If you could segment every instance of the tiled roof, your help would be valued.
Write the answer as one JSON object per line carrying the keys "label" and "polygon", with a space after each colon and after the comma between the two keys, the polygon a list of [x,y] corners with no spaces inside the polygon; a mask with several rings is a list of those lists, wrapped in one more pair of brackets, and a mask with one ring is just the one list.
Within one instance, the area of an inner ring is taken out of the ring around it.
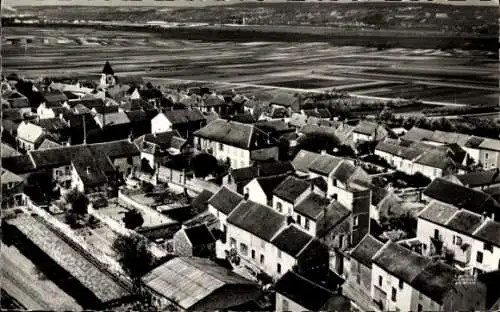
{"label": "tiled roof", "polygon": [[482,216],[471,212],[467,210],[460,210],[445,224],[447,227],[459,232],[466,233],[471,235],[481,224],[483,220]]}
{"label": "tiled roof", "polygon": [[200,137],[221,143],[249,150],[275,146],[276,142],[265,133],[259,129],[252,125],[245,124],[232,121],[228,121],[221,119],[216,119],[202,128],[194,132],[194,136]]}
{"label": "tiled roof", "polygon": [[51,131],[59,131],[67,129],[69,127],[67,123],[63,120],[61,118],[55,117],[56,118],[51,118],[41,119],[37,121],[34,121],[34,123],[45,129],[50,132]]}
{"label": "tiled roof", "polygon": [[346,311],[350,310],[350,304],[349,300],[342,296],[337,294],[303,277],[292,271],[289,271],[281,277],[276,284],[275,287],[276,292],[298,304],[305,309],[311,311]]}
{"label": "tiled roof", "polygon": [[458,208],[465,209],[480,214],[493,212],[498,209],[498,203],[489,195],[483,192],[465,187],[445,180],[440,178],[435,178],[424,191],[423,194],[431,198],[454,206]]}
{"label": "tiled roof", "polygon": [[290,128],[287,123],[286,123],[282,120],[263,120],[255,122],[255,126],[265,132],[286,132],[292,130],[293,132],[293,128]]}
{"label": "tiled roof", "polygon": [[467,141],[464,146],[468,148],[479,148],[480,144],[484,141],[484,138],[480,137],[472,136]]}
{"label": "tiled roof", "polygon": [[314,220],[317,220],[320,216],[330,204],[330,200],[316,193],[313,192],[308,195],[294,207],[294,211],[295,211],[305,216]]}
{"label": "tiled roof", "polygon": [[231,213],[227,218],[227,222],[256,236],[264,240],[269,242],[282,227],[286,225],[286,216],[283,215],[271,208],[251,201],[242,201]]}
{"label": "tiled roof", "polygon": [[254,166],[237,169],[232,170],[231,175],[236,183],[242,183],[246,184],[254,178],[286,174],[293,172],[293,168],[292,164],[288,161],[272,161],[268,162],[263,162],[252,165]]}
{"label": "tiled roof", "polygon": [[277,175],[262,177],[256,178],[257,181],[268,198],[272,197],[272,194],[274,190],[282,181],[288,177],[288,175],[286,174],[280,174],[282,175]]}
{"label": "tiled roof", "polygon": [[249,113],[245,112],[243,113],[239,113],[225,119],[234,121],[247,124],[254,124],[256,121],[254,117]]}
{"label": "tiled roof", "polygon": [[204,189],[199,195],[192,199],[191,203],[192,209],[196,215],[201,213],[207,210],[207,205],[209,200],[214,194],[208,190]]}
{"label": "tiled roof", "polygon": [[338,180],[345,184],[347,184],[347,183],[350,178],[354,173],[356,171],[356,167],[354,165],[347,161],[342,161],[334,170],[332,174],[333,177]]}
{"label": "tiled roof", "polygon": [[140,151],[134,143],[127,140],[119,140],[115,141],[112,141],[100,143],[90,144],[88,146],[92,151],[94,153],[102,153],[111,158],[112,159],[117,158],[121,158],[131,156],[131,157],[140,155]]}
{"label": "tiled roof", "polygon": [[316,109],[318,110],[312,109],[303,110],[303,111],[306,116],[311,116],[319,118],[324,118],[328,119],[332,117],[328,109]]}
{"label": "tiled roof", "polygon": [[354,132],[359,133],[365,134],[367,135],[371,135],[375,133],[375,131],[379,125],[377,123],[365,121],[360,121],[356,127],[354,128]]}
{"label": "tiled roof", "polygon": [[100,124],[103,124],[103,117],[105,122],[105,126],[110,126],[130,123],[130,120],[125,112],[113,112],[109,113],[106,113],[104,117],[101,113],[97,114],[96,117],[95,117]]}
{"label": "tiled roof", "polygon": [[294,159],[293,158],[292,164],[296,171],[308,172],[308,168],[320,154],[319,154],[305,150],[300,150],[297,154]]}
{"label": "tiled roof", "polygon": [[48,149],[61,147],[61,145],[46,138],[43,141],[38,148],[38,150]]}
{"label": "tiled roof", "polygon": [[55,105],[59,106],[63,102],[68,101],[68,99],[64,93],[62,91],[56,90],[57,91],[53,91],[47,92],[43,94],[43,98],[46,103],[47,107],[51,107]]}
{"label": "tiled roof", "polygon": [[390,154],[398,156],[404,159],[412,160],[416,158],[423,153],[422,152],[422,151],[412,148],[399,145],[390,143],[385,141],[382,141],[377,144],[376,149]]}
{"label": "tiled roof", "polygon": [[209,204],[219,211],[220,211],[226,215],[229,215],[238,205],[243,199],[243,196],[230,190],[226,186],[222,186],[208,201]]}
{"label": "tiled roof", "polygon": [[419,213],[419,218],[425,219],[438,224],[445,224],[458,210],[456,207],[436,201],[432,201],[432,202],[428,204],[426,208]]}
{"label": "tiled roof", "polygon": [[10,157],[22,155],[18,151],[11,147],[3,143],[1,143],[1,159]]}
{"label": "tiled roof", "polygon": [[490,243],[498,247],[500,247],[500,223],[491,220],[487,220],[484,224],[479,227],[473,234],[474,237]]}
{"label": "tiled roof", "polygon": [[183,229],[186,235],[193,246],[197,246],[210,244],[215,243],[215,239],[210,231],[207,227],[207,226],[203,224],[204,225],[198,225],[196,226]]}
{"label": "tiled roof", "polygon": [[[247,280],[225,268],[220,266],[208,259],[191,257],[176,257],[154,269],[143,277],[142,281],[148,288],[152,289],[161,296],[173,301],[183,309],[187,310],[193,307],[199,302],[204,300],[217,293],[217,290],[226,287],[235,291],[234,295],[226,301],[219,301],[213,308],[217,310],[228,308],[232,306],[244,303],[250,299],[254,299],[250,295],[257,293],[257,285],[251,281]],[[241,297],[237,295],[241,293]],[[248,286],[255,286],[255,288]]]}
{"label": "tiled roof", "polygon": [[415,127],[412,127],[402,138],[409,141],[420,141],[424,139],[431,139],[434,133],[433,131]]}
{"label": "tiled roof", "polygon": [[500,151],[500,140],[496,140],[487,138],[485,138],[481,144],[480,143],[479,148],[483,149],[487,149],[496,151]]}
{"label": "tiled roof", "polygon": [[309,188],[311,187],[309,183],[301,179],[291,176],[289,176],[274,189],[273,194],[289,202],[294,203],[297,198],[302,194]]}
{"label": "tiled roof", "polygon": [[376,252],[382,248],[383,243],[378,240],[374,237],[369,234],[367,234],[352,250],[350,253],[350,256],[371,269],[372,263],[372,258],[376,253]]}
{"label": "tiled roof", "polygon": [[27,173],[35,171],[35,166],[32,161],[29,155],[27,153],[26,155],[22,155],[5,158],[2,158],[2,167],[14,173],[19,174]]}
{"label": "tiled roof", "polygon": [[11,220],[7,221],[14,226],[55,262],[70,274],[97,297],[103,303],[117,300],[124,297],[131,295],[131,293],[91,262],[78,251],[69,245],[57,235],[35,218],[27,215],[23,215]]}
{"label": "tiled roof", "polygon": [[468,140],[470,136],[469,135],[453,132],[447,132],[436,130],[435,130],[432,136],[429,140],[432,141],[441,143],[446,144],[456,143],[462,146],[465,145]]}
{"label": "tiled roof", "polygon": [[415,160],[415,163],[421,164],[429,167],[442,169],[444,170],[448,168],[453,167],[456,165],[452,159],[445,153],[430,151],[426,151],[428,152],[425,152]]}
{"label": "tiled roof", "polygon": [[495,184],[500,183],[500,176],[499,171],[498,167],[497,169],[493,169],[485,171],[479,171],[467,173],[468,174],[455,175],[456,178],[466,186],[471,187],[475,187],[479,186]]}
{"label": "tiled roof", "polygon": [[168,120],[174,125],[184,124],[194,122],[199,122],[205,120],[205,116],[197,109],[180,109],[178,110],[167,110],[163,113]]}
{"label": "tiled roof", "polygon": [[322,154],[324,155],[320,155],[309,165],[308,169],[312,172],[317,173],[323,175],[328,175],[344,160],[341,158],[326,154]]}
{"label": "tiled roof", "polygon": [[437,303],[442,304],[444,299],[450,290],[454,288],[455,277],[458,272],[453,269],[454,268],[441,262],[434,262],[426,266],[424,270],[414,278],[411,284],[413,287]]}
{"label": "tiled roof", "polygon": [[397,278],[401,279],[405,282],[411,285],[414,278],[421,273],[424,269],[431,261],[431,259],[420,255],[396,243],[389,241],[378,251],[372,259],[373,263],[374,263]]}
{"label": "tiled roof", "polygon": [[337,201],[332,201],[328,206],[326,210],[326,215],[320,219],[316,227],[317,237],[322,237],[327,234],[339,224],[348,216],[351,214],[351,211],[349,210]]}
{"label": "tiled roof", "polygon": [[292,224],[282,230],[271,242],[275,246],[280,250],[295,258],[299,256],[299,254],[307,245],[313,238],[313,237],[304,231],[295,226]]}

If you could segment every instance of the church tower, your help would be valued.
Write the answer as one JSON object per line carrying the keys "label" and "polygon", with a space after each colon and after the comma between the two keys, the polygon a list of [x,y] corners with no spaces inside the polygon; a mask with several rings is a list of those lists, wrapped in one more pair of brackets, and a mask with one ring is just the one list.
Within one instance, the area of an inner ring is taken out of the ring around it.
{"label": "church tower", "polygon": [[116,83],[116,79],[114,75],[114,72],[109,62],[110,61],[106,61],[102,71],[100,83],[101,86],[111,87],[115,85]]}

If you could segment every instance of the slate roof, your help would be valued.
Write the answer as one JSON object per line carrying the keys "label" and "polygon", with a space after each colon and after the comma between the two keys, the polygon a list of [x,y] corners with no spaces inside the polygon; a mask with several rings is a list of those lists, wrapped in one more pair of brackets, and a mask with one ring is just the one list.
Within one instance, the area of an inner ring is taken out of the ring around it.
{"label": "slate roof", "polygon": [[37,121],[34,121],[34,124],[36,124],[50,132],[51,131],[61,131],[66,129],[69,128],[68,124],[63,120],[61,118],[56,117],[52,118],[41,119]]}
{"label": "slate roof", "polygon": [[26,155],[21,155],[10,157],[4,158],[3,157],[1,161],[2,167],[16,174],[20,174],[27,173],[35,171],[35,166],[33,162],[28,154],[24,154]]}
{"label": "slate roof", "polygon": [[61,147],[61,145],[46,138],[45,138],[38,148],[38,150],[48,149]]}
{"label": "slate roof", "polygon": [[326,209],[326,215],[318,221],[318,223],[316,227],[317,237],[322,237],[329,233],[333,229],[345,219],[345,218],[351,214],[351,211],[349,210],[337,201],[332,201]]}
{"label": "slate roof", "polygon": [[80,99],[72,101],[68,103],[71,107],[75,108],[79,106],[82,106],[88,108],[86,109],[99,108],[105,106],[103,99],[99,98],[89,98],[85,99]]}
{"label": "slate roof", "polygon": [[445,180],[441,178],[435,178],[424,191],[423,194],[434,199],[454,206],[458,208],[465,209],[479,214],[490,213],[498,209],[498,203],[489,195],[483,192],[465,187]]}
{"label": "slate roof", "polygon": [[225,214],[225,215],[229,215],[238,205],[243,199],[241,195],[232,191],[223,185],[207,202],[219,211]]}
{"label": "slate roof", "polygon": [[459,209],[451,205],[446,204],[436,201],[431,201],[420,213],[418,217],[439,224],[445,224]]}
{"label": "slate roof", "polygon": [[484,138],[480,137],[472,136],[467,141],[464,146],[468,148],[479,148],[480,144],[484,141]]}
{"label": "slate roof", "polygon": [[289,202],[294,203],[297,198],[307,190],[307,189],[311,187],[309,183],[301,179],[291,176],[289,176],[274,189],[273,194],[280,198]]}
{"label": "slate roof", "polygon": [[487,220],[484,224],[479,227],[473,234],[474,237],[490,243],[496,246],[500,247],[500,223],[491,220]]}
{"label": "slate roof", "polygon": [[205,120],[205,116],[197,109],[179,109],[177,110],[167,110],[163,113],[168,120],[174,125],[184,124],[193,122],[197,122]]}
{"label": "slate roof", "polygon": [[366,234],[363,238],[350,252],[350,256],[355,259],[359,262],[368,267],[371,268],[372,264],[372,259],[375,254],[382,248],[384,244],[369,234]]}
{"label": "slate roof", "polygon": [[442,304],[444,299],[447,294],[454,286],[455,276],[458,272],[453,269],[454,268],[441,262],[432,262],[421,272],[413,280],[411,284],[416,289],[437,303]]}
{"label": "slate roof", "polygon": [[475,230],[481,225],[483,220],[482,216],[471,212],[467,210],[461,210],[456,212],[452,218],[445,223],[446,227],[462,233],[466,233],[467,234],[472,235]]}
{"label": "slate roof", "polygon": [[324,126],[312,124],[307,124],[303,126],[302,126],[298,132],[303,134],[306,135],[321,135],[340,142],[340,139],[338,138],[336,129],[332,127],[328,126]]}
{"label": "slate roof", "polygon": [[265,132],[286,132],[293,131],[293,128],[290,128],[287,123],[286,123],[282,120],[263,120],[255,122],[255,126]]}
{"label": "slate roof", "polygon": [[330,204],[330,200],[316,193],[313,192],[308,195],[294,207],[294,211],[295,211],[305,216],[314,220],[317,220],[329,205]]}
{"label": "slate roof", "polygon": [[252,125],[245,124],[232,121],[228,121],[221,119],[216,119],[202,128],[194,132],[194,136],[202,137],[203,138],[248,150],[258,149],[266,147],[275,146],[276,142],[265,133],[259,129]]}
{"label": "slate roof", "polygon": [[306,116],[311,116],[319,118],[323,118],[328,119],[332,117],[328,109],[316,109],[318,110],[312,109],[305,109],[303,111]]}
{"label": "slate roof", "polygon": [[320,155],[309,165],[308,169],[312,172],[327,176],[344,160],[341,158],[326,154],[322,154],[324,155]]}
{"label": "slate roof", "polygon": [[306,150],[302,150],[297,153],[297,154],[292,161],[292,164],[296,171],[308,172],[309,167],[320,154],[312,152]]}
{"label": "slate roof", "polygon": [[366,135],[370,135],[374,134],[375,131],[379,125],[377,123],[365,121],[363,120],[364,121],[360,121],[356,126],[353,131],[357,133],[366,134]]}
{"label": "slate roof", "polygon": [[486,149],[496,151],[500,151],[500,140],[496,140],[488,138],[485,138],[481,144],[480,143],[479,148],[484,149]]}
{"label": "slate roof", "polygon": [[337,166],[334,170],[331,176],[345,184],[347,183],[350,178],[354,173],[356,171],[356,167],[352,164],[351,163],[346,161],[342,161],[339,166]]}
{"label": "slate roof", "polygon": [[314,311],[346,311],[350,310],[350,304],[349,300],[342,296],[337,294],[303,277],[292,271],[289,271],[279,279],[276,284],[275,287],[276,292],[298,304],[307,310]]}
{"label": "slate roof", "polygon": [[420,255],[396,243],[389,241],[378,251],[372,259],[373,263],[374,263],[397,278],[401,279],[405,282],[411,285],[414,278],[423,271],[426,266],[431,262],[431,259]]}
{"label": "slate roof", "polygon": [[[161,296],[167,298],[176,302],[181,308],[186,310],[190,309],[200,302],[208,299],[211,295],[216,294],[218,289],[225,287],[235,290],[235,295],[226,301],[217,301],[218,305],[214,309],[216,310],[228,308],[232,306],[244,303],[250,299],[248,295],[258,293],[256,284],[219,265],[208,259],[192,257],[176,257],[161,265],[142,277],[142,281],[148,288],[152,289]],[[242,294],[241,299],[237,294]]]}
{"label": "slate roof", "polygon": [[444,170],[451,167],[454,167],[455,165],[454,161],[445,153],[440,152],[428,151],[426,152],[425,152],[415,160],[415,163],[421,164],[427,166],[435,168],[443,169]]}
{"label": "slate roof", "polygon": [[264,162],[256,163],[250,167],[241,168],[232,170],[231,175],[232,179],[237,183],[243,183],[245,184],[249,182],[253,179],[258,177],[262,177],[280,175],[294,172],[292,164],[288,161],[271,161],[269,162]]}
{"label": "slate roof", "polygon": [[420,141],[426,139],[431,139],[434,133],[433,131],[416,127],[413,127],[406,133],[405,134],[402,138],[409,141]]}
{"label": "slate roof", "polygon": [[140,155],[140,151],[134,143],[127,140],[118,140],[116,141],[112,141],[99,143],[89,144],[88,146],[94,154],[100,153],[104,154],[112,159],[117,158],[131,157]]}
{"label": "slate roof", "polygon": [[193,246],[197,246],[210,244],[215,243],[215,239],[210,231],[207,227],[207,226],[203,224],[201,225],[200,225],[183,229],[186,235]]}
{"label": "slate roof", "polygon": [[254,117],[250,113],[245,112],[243,113],[239,113],[225,119],[230,120],[242,123],[249,124],[254,124],[256,121]]}
{"label": "slate roof", "polygon": [[199,214],[207,210],[207,206],[209,199],[215,194],[205,189],[202,192],[191,201],[191,206],[194,213],[195,214]]}
{"label": "slate roof", "polygon": [[[109,112],[111,113],[106,113],[104,117],[105,123],[104,127],[105,126],[109,126],[125,124],[129,124],[130,120],[125,112]],[[103,115],[100,113],[98,113],[95,118],[97,119],[100,124],[104,123],[103,122]]]}
{"label": "slate roof", "polygon": [[85,187],[90,187],[94,186],[101,185],[107,182],[107,178],[105,173],[100,167],[99,163],[94,156],[90,151],[86,150],[86,152],[77,155],[72,161],[72,163],[78,175],[82,181]]}
{"label": "slate roof", "polygon": [[23,120],[25,118],[19,109],[6,109],[2,108],[1,113],[2,119],[2,123],[7,120],[12,121],[10,120],[18,122]]}
{"label": "slate roof", "polygon": [[499,172],[497,167],[497,169],[493,169],[485,171],[481,171],[471,172],[466,174],[456,175],[454,176],[464,185],[470,187],[475,187],[494,184],[500,183],[500,176]]}
{"label": "slate roof", "polygon": [[376,149],[390,154],[398,156],[404,159],[412,160],[416,158],[423,153],[422,152],[422,151],[412,148],[399,145],[390,143],[385,141],[382,141],[377,144]]}
{"label": "slate roof", "polygon": [[313,237],[293,224],[291,224],[276,235],[271,242],[275,246],[280,250],[295,258],[299,256],[301,251],[304,249],[313,238]]}
{"label": "slate roof", "polygon": [[5,158],[22,155],[18,151],[11,147],[3,143],[1,143],[1,152],[0,152],[2,160],[4,158]]}
{"label": "slate roof", "polygon": [[57,90],[54,91],[46,92],[42,95],[44,100],[47,107],[60,106],[61,103],[62,105],[62,102],[68,101],[68,99],[66,95],[61,91]]}
{"label": "slate roof", "polygon": [[438,130],[435,130],[432,136],[429,140],[440,143],[447,144],[455,143],[462,146],[465,145],[468,140],[470,136],[468,135],[455,132],[446,132]]}
{"label": "slate roof", "polygon": [[231,213],[227,218],[227,222],[244,230],[264,240],[269,242],[282,227],[286,225],[286,221],[287,217],[281,214],[269,207],[250,201],[242,201]]}

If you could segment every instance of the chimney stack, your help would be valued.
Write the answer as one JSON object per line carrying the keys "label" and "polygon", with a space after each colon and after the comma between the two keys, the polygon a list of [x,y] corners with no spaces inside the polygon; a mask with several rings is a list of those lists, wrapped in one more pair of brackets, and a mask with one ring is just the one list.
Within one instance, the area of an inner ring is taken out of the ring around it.
{"label": "chimney stack", "polygon": [[247,201],[249,199],[249,195],[250,194],[246,193],[244,195],[244,200]]}
{"label": "chimney stack", "polygon": [[91,173],[91,169],[90,166],[87,166],[86,169],[87,174],[90,174]]}

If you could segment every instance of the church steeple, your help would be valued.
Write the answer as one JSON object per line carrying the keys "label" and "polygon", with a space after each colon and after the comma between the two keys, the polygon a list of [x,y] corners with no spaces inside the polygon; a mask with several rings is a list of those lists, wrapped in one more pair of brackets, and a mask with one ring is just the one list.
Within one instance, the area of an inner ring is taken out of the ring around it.
{"label": "church steeple", "polygon": [[114,86],[116,82],[116,78],[115,78],[113,69],[112,69],[110,64],[107,60],[102,71],[100,85],[105,88]]}
{"label": "church steeple", "polygon": [[110,64],[107,60],[103,68],[102,73],[108,75],[114,75],[114,73],[113,69],[112,69]]}

